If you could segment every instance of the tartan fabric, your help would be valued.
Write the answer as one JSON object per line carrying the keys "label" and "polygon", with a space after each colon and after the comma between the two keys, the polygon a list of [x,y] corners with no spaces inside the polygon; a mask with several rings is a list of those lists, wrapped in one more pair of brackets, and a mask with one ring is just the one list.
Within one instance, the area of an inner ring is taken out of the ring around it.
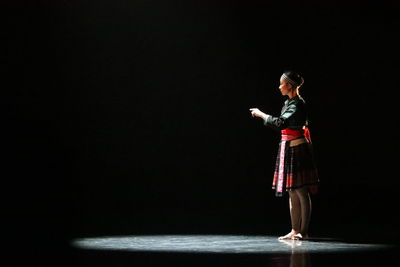
{"label": "tartan fabric", "polygon": [[[297,146],[290,147],[288,142],[285,147],[282,140],[279,145],[274,174],[272,188],[276,190],[276,196],[282,196],[285,191],[287,191],[305,186],[310,186],[309,188],[311,193],[316,193],[316,186],[319,182],[318,173],[315,163],[312,148],[312,144],[308,143],[304,143]],[[283,183],[283,190],[278,190],[277,185],[278,183],[280,160],[281,147],[285,149],[284,153],[285,155],[283,164],[284,168]]]}

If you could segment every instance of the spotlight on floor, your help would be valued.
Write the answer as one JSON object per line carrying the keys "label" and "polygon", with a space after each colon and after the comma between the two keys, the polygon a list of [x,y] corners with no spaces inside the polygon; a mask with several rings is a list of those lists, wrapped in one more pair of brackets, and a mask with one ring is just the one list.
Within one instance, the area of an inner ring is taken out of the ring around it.
{"label": "spotlight on floor", "polygon": [[109,250],[152,252],[200,253],[259,253],[263,254],[274,253],[292,253],[297,252],[304,253],[327,252],[360,251],[365,250],[382,249],[389,245],[373,244],[349,243],[332,239],[317,238],[312,240],[301,241],[291,240],[282,241],[278,240],[276,236],[256,236],[234,235],[147,235],[145,236],[112,236],[85,238],[76,239],[72,241],[72,245],[77,248],[84,249]]}

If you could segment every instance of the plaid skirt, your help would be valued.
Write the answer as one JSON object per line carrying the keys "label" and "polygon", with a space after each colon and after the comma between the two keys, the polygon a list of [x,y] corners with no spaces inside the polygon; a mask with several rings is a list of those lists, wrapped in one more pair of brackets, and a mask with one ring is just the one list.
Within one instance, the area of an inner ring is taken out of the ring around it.
{"label": "plaid skirt", "polygon": [[312,194],[317,193],[317,185],[319,182],[318,173],[314,158],[312,144],[310,143],[303,143],[299,145],[290,147],[288,141],[285,146],[283,169],[283,187],[282,192],[278,192],[277,187],[279,172],[279,168],[281,159],[280,154],[282,146],[282,142],[280,142],[276,162],[273,181],[272,188],[276,190],[276,196],[282,196],[285,191],[289,191],[298,188],[306,186]]}

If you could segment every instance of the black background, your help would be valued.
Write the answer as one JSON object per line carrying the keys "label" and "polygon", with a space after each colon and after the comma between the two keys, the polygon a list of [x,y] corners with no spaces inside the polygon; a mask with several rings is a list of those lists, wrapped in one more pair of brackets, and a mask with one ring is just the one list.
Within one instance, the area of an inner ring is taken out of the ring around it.
{"label": "black background", "polygon": [[75,238],[89,236],[143,234],[284,234],[290,227],[287,198],[276,198],[270,187],[280,133],[263,126],[261,120],[250,117],[249,108],[257,107],[269,114],[278,115],[284,99],[278,90],[279,77],[284,70],[293,69],[303,74],[306,82],[300,92],[310,107],[311,132],[321,179],[320,194],[313,196],[313,218],[311,222],[311,235],[319,236],[357,238],[395,242],[399,237],[396,216],[398,179],[397,175],[399,70],[398,32],[400,21],[395,4],[386,2],[370,4],[361,1],[341,6],[333,3],[314,5],[299,2],[276,4],[253,1],[50,1],[35,3],[13,3],[5,9],[7,25],[3,65],[3,146],[4,164],[3,185],[5,232],[12,233],[14,241],[23,238],[33,254],[51,248],[61,251]]}

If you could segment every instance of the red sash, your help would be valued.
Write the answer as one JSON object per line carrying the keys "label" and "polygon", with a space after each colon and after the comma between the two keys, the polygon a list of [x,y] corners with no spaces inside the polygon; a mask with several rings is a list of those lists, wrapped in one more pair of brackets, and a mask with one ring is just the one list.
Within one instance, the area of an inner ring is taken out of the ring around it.
{"label": "red sash", "polygon": [[292,129],[286,128],[288,129],[281,130],[282,141],[288,141],[299,138],[303,136],[311,143],[311,138],[309,128],[306,126],[302,128],[304,129]]}

